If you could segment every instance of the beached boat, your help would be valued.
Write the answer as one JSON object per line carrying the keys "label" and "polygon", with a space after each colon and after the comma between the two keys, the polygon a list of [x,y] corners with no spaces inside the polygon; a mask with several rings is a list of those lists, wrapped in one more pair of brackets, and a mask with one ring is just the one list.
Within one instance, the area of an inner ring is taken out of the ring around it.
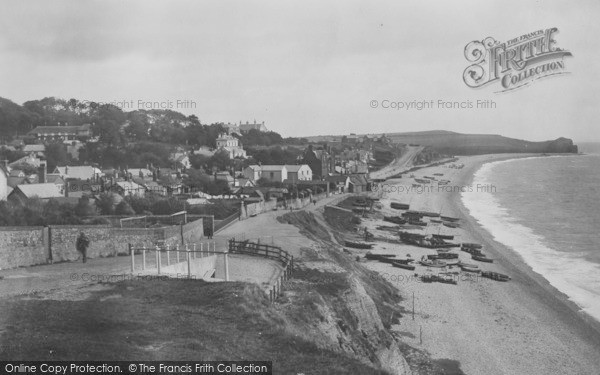
{"label": "beached boat", "polygon": [[[454,235],[446,235],[436,234],[432,234],[433,237],[438,239],[447,240],[452,240],[454,239]],[[431,221],[433,221],[432,219]]]}
{"label": "beached boat", "polygon": [[429,179],[423,179],[415,178],[415,181],[419,183],[428,184],[431,182]]}
{"label": "beached boat", "polygon": [[428,259],[434,260],[437,259],[458,259],[459,255],[455,253],[452,253],[442,252],[440,253],[427,255]]}
{"label": "beached boat", "polygon": [[345,246],[358,249],[370,249],[374,246],[372,244],[361,242],[357,242],[345,240]]}
{"label": "beached boat", "polygon": [[428,223],[420,220],[409,219],[408,222],[408,224],[412,225],[423,226],[427,226]]}
{"label": "beached boat", "polygon": [[458,228],[461,226],[457,223],[453,222],[443,222],[442,224],[447,227],[452,228]]}
{"label": "beached boat", "polygon": [[447,216],[440,216],[441,219],[445,221],[456,222],[460,220],[460,218],[451,217]]}
{"label": "beached boat", "polygon": [[462,271],[467,272],[476,273],[480,273],[481,271],[479,268],[466,266],[464,265],[458,264]]}
{"label": "beached boat", "polygon": [[423,275],[422,277],[421,275],[421,280],[426,283],[437,282],[456,285],[457,281],[451,276],[430,275]]}
{"label": "beached boat", "polygon": [[403,223],[404,225],[407,221],[407,220],[401,217],[395,216],[384,216],[383,220],[387,222],[389,222],[402,225]]}
{"label": "beached boat", "polygon": [[463,251],[469,253],[473,255],[477,255],[482,256],[483,254],[481,250],[472,248],[467,248],[461,247],[461,251]]}
{"label": "beached boat", "polygon": [[391,263],[393,267],[395,267],[410,270],[415,270],[416,267],[414,265],[402,263],[397,261]]}
{"label": "beached boat", "polygon": [[480,267],[476,264],[472,263],[468,263],[461,261],[458,264],[458,266],[462,267],[463,266],[473,268],[477,268]]}
{"label": "beached boat", "polygon": [[484,246],[483,245],[476,243],[462,243],[461,246],[462,247],[469,248],[480,249]]}
{"label": "beached boat", "polygon": [[408,264],[414,261],[414,259],[406,258],[408,259],[393,259],[397,262],[405,264]]}
{"label": "beached boat", "polygon": [[481,277],[484,277],[499,281],[505,282],[510,280],[511,278],[508,276],[500,273],[489,271],[485,271],[481,272]]}
{"label": "beached boat", "polygon": [[430,222],[433,223],[439,224],[442,223],[442,220],[434,219],[430,219]]}
{"label": "beached boat", "polygon": [[439,213],[424,211],[417,211],[421,216],[432,217],[439,217],[440,215]]}
{"label": "beached boat", "polygon": [[443,173],[435,173],[432,175],[437,176],[443,176]]}
{"label": "beached boat", "polygon": [[441,261],[437,260],[421,260],[419,263],[424,266],[429,267],[433,267],[440,268],[445,267],[447,266],[446,262]]}
{"label": "beached boat", "polygon": [[483,255],[478,255],[472,254],[472,259],[475,260],[483,262],[492,263],[493,263],[493,259],[487,257]]}
{"label": "beached boat", "polygon": [[368,252],[365,254],[365,258],[371,260],[377,260],[382,257],[391,258],[393,258],[397,255],[391,254],[379,254]]}
{"label": "beached boat", "polygon": [[409,204],[398,203],[396,202],[391,202],[390,205],[391,208],[396,209],[404,210],[408,210],[410,206],[409,205]]}
{"label": "beached boat", "polygon": [[379,230],[393,232],[395,233],[399,231],[399,227],[397,226],[377,226],[376,229]]}
{"label": "beached boat", "polygon": [[390,263],[390,264],[396,261],[397,260],[392,257],[380,257],[377,259],[379,262],[386,263]]}

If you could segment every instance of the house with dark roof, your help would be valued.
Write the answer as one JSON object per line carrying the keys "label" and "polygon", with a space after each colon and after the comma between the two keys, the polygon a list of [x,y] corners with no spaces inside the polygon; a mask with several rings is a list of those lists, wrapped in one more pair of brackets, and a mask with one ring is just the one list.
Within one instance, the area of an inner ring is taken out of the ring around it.
{"label": "house with dark roof", "polygon": [[78,126],[39,126],[27,133],[29,135],[41,140],[75,140],[79,138],[90,138],[92,135],[90,123]]}
{"label": "house with dark roof", "polygon": [[325,181],[326,181],[331,185],[329,186],[334,188],[331,190],[338,193],[342,193],[348,191],[350,183],[350,177],[347,175],[333,175],[325,177]]}
{"label": "house with dark roof", "polygon": [[358,193],[367,192],[368,190],[368,180],[366,176],[366,174],[351,174],[353,175],[349,175],[350,179],[349,186],[349,192],[354,193]]}

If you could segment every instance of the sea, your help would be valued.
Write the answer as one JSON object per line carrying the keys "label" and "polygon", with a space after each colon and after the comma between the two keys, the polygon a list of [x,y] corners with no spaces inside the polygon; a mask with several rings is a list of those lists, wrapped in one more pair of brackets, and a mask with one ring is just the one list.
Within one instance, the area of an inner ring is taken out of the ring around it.
{"label": "sea", "polygon": [[479,192],[462,192],[462,199],[465,206],[484,229],[491,233],[495,240],[502,243],[520,255],[527,264],[594,319],[600,322],[600,146],[596,151],[591,147],[589,153],[569,156],[544,156],[493,162],[485,164],[474,174],[473,185],[487,186]]}

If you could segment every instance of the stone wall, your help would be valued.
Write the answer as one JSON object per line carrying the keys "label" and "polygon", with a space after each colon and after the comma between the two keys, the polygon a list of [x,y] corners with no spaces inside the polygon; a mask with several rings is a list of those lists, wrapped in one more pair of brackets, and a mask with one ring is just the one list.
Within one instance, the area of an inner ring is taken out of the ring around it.
{"label": "stone wall", "polygon": [[76,250],[75,243],[80,232],[84,232],[90,241],[87,253],[89,258],[93,258],[125,255],[129,253],[128,243],[135,247],[152,246],[157,240],[163,240],[171,244],[181,244],[182,237],[185,242],[199,242],[203,236],[203,219],[199,219],[181,226],[175,226],[152,228],[115,228],[108,225],[53,226],[45,227],[8,227],[0,228],[0,269],[28,266],[52,262],[73,261],[81,258],[81,254]]}
{"label": "stone wall", "polygon": [[43,234],[48,230],[41,227],[0,227],[0,269],[13,268],[30,265],[47,263],[48,258],[47,245],[45,241],[47,237]]}

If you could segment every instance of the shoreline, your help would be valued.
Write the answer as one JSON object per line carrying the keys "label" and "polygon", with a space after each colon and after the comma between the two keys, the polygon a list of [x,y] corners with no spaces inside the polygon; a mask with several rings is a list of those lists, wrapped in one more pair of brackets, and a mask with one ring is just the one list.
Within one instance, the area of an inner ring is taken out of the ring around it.
{"label": "shoreline", "polygon": [[[452,229],[430,224],[418,233],[455,234],[453,242],[477,242],[483,244],[486,252],[495,260],[493,264],[480,264],[481,269],[496,271],[510,275],[513,279],[505,284],[486,279],[471,281],[459,281],[458,285],[426,284],[408,279],[411,275],[431,272],[421,265],[411,272],[388,267],[382,263],[367,261],[366,266],[378,272],[394,284],[405,299],[404,307],[409,312],[412,307],[412,292],[416,294],[415,321],[407,313],[395,329],[405,341],[429,351],[434,358],[458,360],[466,373],[510,374],[515,373],[594,374],[600,366],[600,326],[581,312],[579,307],[564,294],[552,286],[542,275],[535,273],[518,253],[495,241],[491,234],[476,221],[463,204],[460,191],[420,194],[409,190],[414,180],[406,176],[399,179],[390,179],[385,183],[405,188],[405,192],[381,194],[384,215],[398,215],[399,211],[388,208],[391,201],[410,203],[410,209],[431,211],[461,218],[461,229]],[[415,178],[435,173],[444,173],[444,179],[449,178],[454,186],[471,186],[476,171],[489,162],[535,157],[546,157],[536,154],[496,154],[460,157],[457,163],[465,163],[463,169],[452,169],[445,166],[427,167],[414,172]],[[379,253],[392,252],[400,257],[408,253],[416,259],[436,251],[403,244],[377,244],[373,251]],[[366,219],[363,224],[377,236],[385,235],[375,228],[379,225],[387,225],[380,220]],[[465,252],[457,251],[462,261],[472,262]],[[421,329],[425,338],[422,345],[419,338]]]}
{"label": "shoreline", "polygon": [[[541,274],[533,270],[532,268],[518,252],[500,242],[496,241],[490,232],[481,225],[470,213],[468,209],[463,202],[462,197],[458,196],[451,204],[455,206],[457,211],[461,212],[468,223],[469,228],[483,238],[483,242],[496,244],[496,247],[492,246],[487,249],[502,266],[516,273],[520,273],[522,277],[530,278],[554,298],[571,310],[571,312],[575,314],[577,319],[581,319],[585,324],[589,324],[595,330],[596,338],[600,346],[600,322],[590,315],[585,312],[578,304],[568,298],[569,296],[555,287]],[[509,161],[521,159],[538,158],[560,156],[579,156],[579,154],[572,155],[559,154],[557,155],[514,157],[504,159],[502,158],[484,163],[470,169],[465,177],[466,185],[471,185],[474,179],[474,175],[486,164],[499,161]]]}

